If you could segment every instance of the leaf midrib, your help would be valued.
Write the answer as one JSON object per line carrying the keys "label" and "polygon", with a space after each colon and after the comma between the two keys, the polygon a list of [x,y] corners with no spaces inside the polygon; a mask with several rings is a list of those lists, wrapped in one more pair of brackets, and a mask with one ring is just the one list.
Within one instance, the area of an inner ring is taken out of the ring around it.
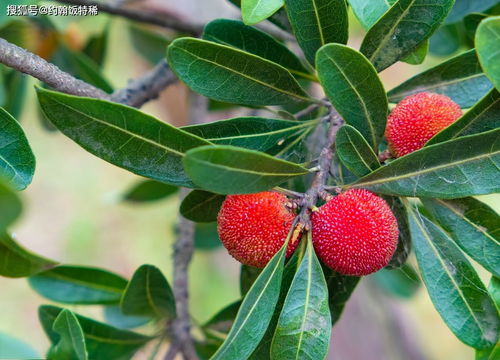
{"label": "leaf midrib", "polygon": [[304,305],[304,312],[302,321],[300,329],[300,333],[297,345],[295,360],[299,360],[300,352],[302,345],[302,341],[304,333],[304,329],[307,317],[310,301],[310,292],[312,280],[312,251],[311,247],[312,245],[309,241],[308,246],[307,257],[308,263],[307,274],[307,278],[306,297]]}
{"label": "leaf midrib", "polygon": [[94,283],[89,283],[78,279],[63,275],[55,273],[51,273],[47,274],[38,274],[41,276],[45,276],[51,278],[67,281],[71,283],[77,284],[86,287],[96,289],[103,290],[115,293],[122,293],[124,289],[113,288],[105,286],[105,285]]}

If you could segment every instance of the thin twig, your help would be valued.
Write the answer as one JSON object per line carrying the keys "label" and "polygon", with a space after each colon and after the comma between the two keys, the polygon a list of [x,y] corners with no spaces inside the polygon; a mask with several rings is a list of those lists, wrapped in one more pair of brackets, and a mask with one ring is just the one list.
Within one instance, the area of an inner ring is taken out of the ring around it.
{"label": "thin twig", "polygon": [[99,11],[119,16],[140,22],[151,24],[174,30],[188,34],[198,36],[202,31],[202,26],[193,24],[180,19],[171,15],[162,14],[162,15],[150,12],[146,12],[135,9],[119,6],[113,3],[108,3],[90,0],[50,0],[71,5],[93,6],[97,6]]}

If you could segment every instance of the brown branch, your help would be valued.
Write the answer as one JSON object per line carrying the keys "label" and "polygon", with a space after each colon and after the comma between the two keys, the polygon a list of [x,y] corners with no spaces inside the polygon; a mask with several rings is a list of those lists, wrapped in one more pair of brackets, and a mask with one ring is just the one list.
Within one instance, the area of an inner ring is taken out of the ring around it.
{"label": "brown branch", "polygon": [[93,6],[97,6],[98,10],[110,14],[119,16],[140,22],[151,24],[174,30],[188,34],[198,36],[202,31],[202,26],[193,24],[180,19],[171,15],[162,14],[162,15],[150,12],[139,11],[136,9],[127,8],[113,3],[108,3],[90,0],[49,0],[72,5]]}

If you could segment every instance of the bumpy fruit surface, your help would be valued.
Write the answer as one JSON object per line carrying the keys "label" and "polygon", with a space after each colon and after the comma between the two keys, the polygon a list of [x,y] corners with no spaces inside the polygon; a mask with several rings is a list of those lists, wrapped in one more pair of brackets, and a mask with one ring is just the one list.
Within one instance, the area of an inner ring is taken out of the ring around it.
{"label": "bumpy fruit surface", "polygon": [[366,275],[381,269],[388,264],[396,249],[399,232],[396,219],[387,203],[381,198],[364,189],[352,189],[335,197],[324,205],[316,212],[312,214],[312,239],[318,257],[330,268],[342,274],[359,276]]}
{"label": "bumpy fruit surface", "polygon": [[[262,192],[257,194],[231,195],[227,196],[218,215],[218,229],[219,237],[226,248],[235,259],[246,265],[257,267],[264,267],[274,255],[282,246],[291,228],[295,215],[285,206],[287,199],[284,195],[272,192]],[[294,243],[290,242],[287,249],[287,257],[293,252],[299,242],[295,241]]]}
{"label": "bumpy fruit surface", "polygon": [[447,96],[432,93],[422,92],[405,98],[394,108],[388,118],[385,135],[387,139],[390,149],[394,156],[399,157],[406,155],[423,147],[427,141],[440,131],[451,124],[461,116],[462,112],[459,106]]}

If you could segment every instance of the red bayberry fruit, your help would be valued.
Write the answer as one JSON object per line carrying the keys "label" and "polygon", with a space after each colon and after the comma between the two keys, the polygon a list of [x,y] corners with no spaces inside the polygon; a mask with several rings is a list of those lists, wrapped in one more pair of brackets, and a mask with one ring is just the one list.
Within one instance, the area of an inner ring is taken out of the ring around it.
{"label": "red bayberry fruit", "polygon": [[[284,195],[272,192],[263,192],[255,194],[231,195],[227,196],[218,215],[218,233],[223,244],[232,256],[243,264],[256,267],[264,267],[282,246],[290,230],[295,217],[294,213],[285,206],[287,199]],[[298,241],[288,243],[287,256],[291,255],[297,246]]]}
{"label": "red bayberry fruit", "polygon": [[388,119],[385,134],[391,151],[397,158],[422,148],[429,139],[459,118],[462,114],[460,107],[448,97],[443,95],[424,92],[409,96],[402,100],[392,111]]}
{"label": "red bayberry fruit", "polygon": [[381,198],[369,191],[362,189],[352,189],[335,197],[324,205],[316,212],[312,213],[312,240],[318,257],[330,268],[344,275],[366,275],[381,269],[388,264],[396,249],[399,232],[396,218],[387,203]]}

